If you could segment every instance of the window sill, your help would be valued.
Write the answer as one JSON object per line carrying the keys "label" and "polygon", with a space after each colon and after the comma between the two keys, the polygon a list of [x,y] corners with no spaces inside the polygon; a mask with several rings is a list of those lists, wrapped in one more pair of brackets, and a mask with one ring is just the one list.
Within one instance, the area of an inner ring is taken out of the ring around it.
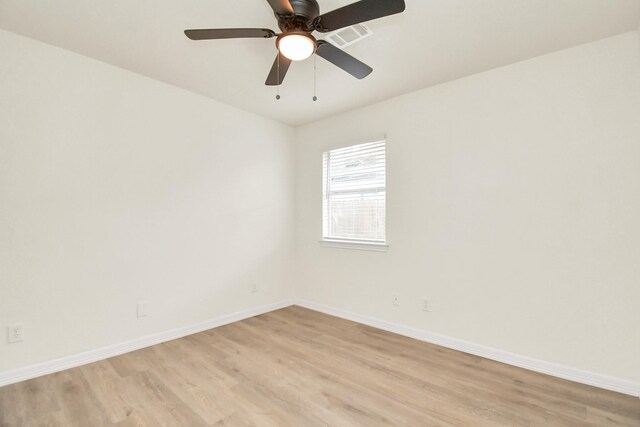
{"label": "window sill", "polygon": [[365,251],[384,252],[388,252],[389,245],[380,243],[369,243],[350,241],[326,240],[320,240],[319,242],[320,246],[325,247],[345,249],[360,250]]}

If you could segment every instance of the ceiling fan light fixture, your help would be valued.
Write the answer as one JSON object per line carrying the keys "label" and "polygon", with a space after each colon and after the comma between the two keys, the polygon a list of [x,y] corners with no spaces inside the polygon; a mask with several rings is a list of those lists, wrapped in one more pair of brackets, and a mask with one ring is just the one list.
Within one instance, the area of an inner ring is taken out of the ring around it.
{"label": "ceiling fan light fixture", "polygon": [[277,43],[277,47],[280,53],[287,58],[293,61],[300,61],[308,58],[315,52],[317,45],[315,38],[308,34],[303,32],[293,32],[291,33],[285,33],[278,37]]}

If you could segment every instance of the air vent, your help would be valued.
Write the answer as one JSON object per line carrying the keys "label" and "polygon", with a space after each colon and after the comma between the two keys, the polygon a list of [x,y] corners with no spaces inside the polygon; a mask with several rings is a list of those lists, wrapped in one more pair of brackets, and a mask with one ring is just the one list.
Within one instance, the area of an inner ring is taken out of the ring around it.
{"label": "air vent", "polygon": [[372,35],[372,31],[368,27],[363,24],[357,24],[327,34],[324,39],[328,42],[339,48],[343,48],[358,42],[371,35]]}

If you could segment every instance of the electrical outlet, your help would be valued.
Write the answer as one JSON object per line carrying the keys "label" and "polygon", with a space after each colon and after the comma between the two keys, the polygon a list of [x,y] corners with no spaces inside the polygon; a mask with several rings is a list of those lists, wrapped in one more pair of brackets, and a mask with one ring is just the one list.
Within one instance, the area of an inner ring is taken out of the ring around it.
{"label": "electrical outlet", "polygon": [[8,343],[15,343],[20,342],[24,340],[24,324],[13,324],[8,326]]}
{"label": "electrical outlet", "polygon": [[148,307],[149,303],[147,302],[139,302],[137,305],[137,318],[141,318],[149,316],[148,315]]}
{"label": "electrical outlet", "polygon": [[400,306],[400,296],[398,295],[393,295],[392,300],[393,306],[397,306],[396,307]]}
{"label": "electrical outlet", "polygon": [[252,283],[251,288],[251,292],[254,293],[258,292],[258,284],[256,283]]}
{"label": "electrical outlet", "polygon": [[422,301],[422,311],[427,312],[431,312],[431,304],[429,300],[425,298],[423,298]]}

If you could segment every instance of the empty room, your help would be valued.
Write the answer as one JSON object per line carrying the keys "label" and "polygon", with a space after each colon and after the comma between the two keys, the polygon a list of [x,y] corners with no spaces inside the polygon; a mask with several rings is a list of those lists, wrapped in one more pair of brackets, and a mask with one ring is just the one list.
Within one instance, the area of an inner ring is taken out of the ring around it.
{"label": "empty room", "polygon": [[317,426],[511,426],[640,427],[640,0],[0,0],[0,427]]}

